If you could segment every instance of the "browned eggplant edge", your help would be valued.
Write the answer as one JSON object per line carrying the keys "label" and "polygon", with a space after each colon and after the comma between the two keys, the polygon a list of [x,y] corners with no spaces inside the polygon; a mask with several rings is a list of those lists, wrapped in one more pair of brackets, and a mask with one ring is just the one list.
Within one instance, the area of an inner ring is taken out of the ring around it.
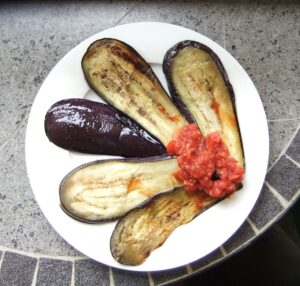
{"label": "browned eggplant edge", "polygon": [[173,101],[177,107],[184,116],[189,123],[196,123],[196,121],[191,113],[186,106],[177,92],[172,79],[172,63],[177,54],[184,48],[189,46],[203,50],[209,54],[217,66],[223,78],[225,85],[227,88],[232,102],[234,114],[237,120],[237,125],[238,131],[240,138],[242,151],[244,157],[244,152],[241,133],[239,124],[238,119],[235,98],[235,94],[227,73],[225,68],[217,54],[210,48],[202,43],[190,40],[185,40],[176,44],[167,51],[164,57],[162,66],[165,76],[170,94],[173,99]]}
{"label": "browned eggplant edge", "polygon": [[[126,43],[120,40],[113,38],[103,38],[95,41],[90,44],[82,58],[81,63],[81,65],[86,81],[91,89],[97,93],[105,102],[110,105],[102,96],[102,95],[98,93],[90,83],[88,79],[85,74],[83,64],[84,59],[90,48],[94,44],[99,41],[106,41],[104,40],[114,41],[118,42],[126,47],[133,55],[137,57],[138,60],[134,60],[132,57],[128,57],[123,54],[121,55],[126,57],[123,58],[125,59],[133,64],[140,72],[148,77],[150,76],[151,81],[157,81],[157,82],[164,91],[168,94],[167,92],[154,72],[152,68],[149,63],[147,63],[145,59],[132,47]],[[156,137],[155,139],[159,142],[160,142]],[[150,69],[151,73],[148,73]],[[155,136],[151,134],[153,137]]]}
{"label": "browned eggplant edge", "polygon": [[195,122],[195,120],[190,112],[185,105],[180,96],[177,92],[172,79],[172,63],[174,59],[179,52],[186,47],[192,47],[197,48],[203,50],[208,53],[216,64],[224,80],[225,84],[229,91],[230,96],[232,101],[235,114],[236,116],[235,98],[234,91],[232,86],[229,80],[228,75],[220,59],[214,51],[210,48],[202,43],[190,40],[185,40],[176,44],[167,51],[164,57],[163,62],[163,71],[165,75],[169,91],[174,102],[183,115],[184,115],[188,122],[193,123]]}
{"label": "browned eggplant edge", "polygon": [[[111,236],[110,241],[110,248],[112,256],[118,261],[114,256],[113,252],[112,251],[112,245],[113,241],[112,241],[114,234],[117,229],[118,225],[121,224],[123,219],[126,219],[126,217],[139,210],[143,208],[145,208],[149,205],[153,203],[153,200],[156,200],[168,193],[170,193],[174,192],[180,188],[181,187],[177,187],[177,188],[163,192],[157,194],[148,200],[144,202],[135,208],[127,212],[124,216],[120,218],[115,227]],[[230,196],[229,194],[228,196],[218,199],[214,202],[211,204],[207,206],[202,208],[193,218],[194,219],[199,216],[199,215],[213,206],[217,204]],[[184,191],[185,193],[185,191],[182,187],[182,191]],[[162,242],[161,246],[166,240]],[[169,236],[166,238],[167,239]],[[149,255],[151,254],[150,252]]]}
{"label": "browned eggplant edge", "polygon": [[[132,162],[134,163],[151,162],[174,159],[174,157],[173,156],[165,155],[157,155],[159,156],[155,156],[144,158],[139,157],[129,158],[108,159],[92,161],[87,163],[85,163],[71,170],[62,180],[59,186],[59,190],[60,206],[63,211],[68,215],[73,218],[79,221],[90,224],[96,224],[109,222],[124,217],[127,213],[123,214],[125,215],[109,219],[91,220],[84,219],[77,216],[71,213],[64,205],[61,198],[62,187],[64,183],[72,174],[85,167],[94,164],[109,162],[117,161],[120,162]],[[141,206],[143,205],[152,199],[153,198],[149,198],[140,205]]]}

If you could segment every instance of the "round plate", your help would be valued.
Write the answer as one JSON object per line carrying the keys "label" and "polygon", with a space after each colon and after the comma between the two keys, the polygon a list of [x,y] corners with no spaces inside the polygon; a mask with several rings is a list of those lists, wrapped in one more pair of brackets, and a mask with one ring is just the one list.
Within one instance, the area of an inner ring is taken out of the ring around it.
{"label": "round plate", "polygon": [[[223,48],[208,38],[194,31],[178,26],[168,24],[147,22],[130,24],[115,27],[96,34],[79,44],[57,63],[44,82],[39,91],[33,104],[29,119],[26,136],[26,159],[28,174],[34,194],[39,205],[49,222],[66,241],[81,252],[95,260],[114,267],[138,271],[145,271],[164,270],[184,265],[196,260],[208,254],[228,240],[241,225],[247,217],[256,202],[263,184],[268,162],[269,142],[266,118],[262,104],[258,93],[250,78],[238,62]],[[134,267],[127,267],[116,262],[111,255],[109,245],[110,237],[115,226],[115,222],[92,225],[79,222],[66,215],[60,208],[58,188],[61,180],[72,169],[83,163],[108,156],[90,155],[85,155],[64,150],[49,142],[44,131],[44,118],[47,111],[56,101],[67,98],[87,98],[101,101],[90,89],[85,80],[81,67],[81,60],[89,45],[94,41],[105,37],[115,38],[125,42],[135,48],[153,68],[163,85],[167,89],[161,66],[164,55],[169,48],[178,42],[184,40],[195,40],[208,46],[219,56],[227,72],[235,92],[237,112],[241,131],[245,156],[246,170],[243,189],[203,213],[191,222],[176,229],[160,248],[156,249],[142,265]]]}

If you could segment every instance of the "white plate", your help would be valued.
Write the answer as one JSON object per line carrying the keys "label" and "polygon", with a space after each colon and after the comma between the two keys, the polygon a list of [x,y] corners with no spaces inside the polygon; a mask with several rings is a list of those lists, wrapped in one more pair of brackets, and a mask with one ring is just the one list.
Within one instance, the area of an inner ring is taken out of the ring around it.
{"label": "white plate", "polygon": [[[254,205],[259,195],[265,177],[268,159],[269,145],[268,130],[264,110],[258,93],[247,73],[233,57],[219,45],[201,34],[179,26],[161,23],[135,23],[115,27],[99,33],[82,42],[68,53],[52,70],[41,87],[34,101],[28,123],[26,138],[26,159],[28,174],[34,194],[39,205],[49,222],[66,241],[84,254],[102,263],[119,268],[141,271],[150,271],[168,269],[187,264],[208,254],[221,245],[237,230],[247,217]],[[188,39],[198,41],[210,47],[219,56],[225,67],[235,92],[238,116],[244,147],[246,166],[246,171],[243,189],[217,205],[206,211],[190,223],[176,229],[163,245],[152,253],[145,263],[136,267],[129,267],[118,264],[111,256],[109,242],[115,223],[108,223],[97,225],[84,224],[69,217],[60,209],[58,188],[61,180],[70,170],[82,163],[107,156],[82,155],[63,150],[50,143],[45,135],[44,128],[44,118],[49,107],[57,101],[66,98],[88,98],[97,99],[86,83],[81,68],[81,59],[89,45],[94,41],[106,37],[116,38],[126,42],[137,50],[152,66],[165,87],[166,83],[161,69],[161,65],[165,52],[177,42]]]}

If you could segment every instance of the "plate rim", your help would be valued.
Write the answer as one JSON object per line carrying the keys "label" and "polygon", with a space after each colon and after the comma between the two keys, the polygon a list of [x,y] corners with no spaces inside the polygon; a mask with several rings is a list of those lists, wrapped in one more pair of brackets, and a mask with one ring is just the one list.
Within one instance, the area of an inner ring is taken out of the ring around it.
{"label": "plate rim", "polygon": [[[263,179],[267,172],[267,170],[269,151],[269,135],[266,115],[258,92],[254,85],[254,83],[244,69],[231,54],[218,44],[209,38],[193,30],[180,26],[166,23],[156,22],[139,22],[135,23],[130,23],[110,28],[95,34],[84,40],[74,47],[59,60],[44,80],[33,102],[27,125],[25,139],[25,153],[27,174],[29,178],[30,184],[35,197],[40,208],[50,224],[59,234],[66,241],[80,251],[82,251],[75,246],[58,231],[56,227],[46,213],[39,202],[38,196],[36,194],[34,180],[32,177],[32,166],[30,166],[30,158],[31,150],[29,146],[30,138],[30,133],[32,126],[32,115],[34,112],[43,91],[43,86],[51,74],[56,71],[57,67],[75,52],[79,45],[90,43],[96,38],[106,33],[110,33],[110,31],[115,31],[119,29],[126,29],[126,27],[140,26],[140,27],[149,25],[152,26],[165,26],[172,27],[172,29],[186,30],[195,33],[201,37],[199,38],[204,38],[212,45],[218,46],[217,52],[213,49],[220,58],[223,63],[222,58],[219,54],[220,51],[227,53],[238,65],[241,68],[248,78],[256,91],[260,102],[260,112],[263,112],[262,117],[264,117],[264,122],[262,125],[266,132],[263,132],[265,137],[265,144],[264,148],[268,150],[267,154],[264,159],[264,170]],[[107,263],[91,257],[94,259],[104,264],[121,269],[137,271],[152,271],[165,270],[186,265],[186,261],[182,264],[165,268],[149,269],[143,265],[135,267],[130,267],[122,265]],[[246,220],[259,196],[260,190],[252,205],[247,216],[241,221],[240,226]],[[231,237],[237,230],[236,229],[223,243]],[[261,183],[261,189],[264,181],[264,178]],[[193,262],[192,260],[187,263]],[[213,248],[209,253],[213,251]],[[197,258],[199,259],[204,256]],[[219,244],[216,248],[220,246]],[[226,71],[228,72],[225,66]]]}

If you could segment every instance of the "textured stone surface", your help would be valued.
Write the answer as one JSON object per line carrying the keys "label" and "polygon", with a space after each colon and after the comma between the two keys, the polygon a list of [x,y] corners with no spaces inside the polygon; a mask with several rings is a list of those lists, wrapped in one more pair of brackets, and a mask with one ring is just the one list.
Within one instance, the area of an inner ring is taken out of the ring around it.
{"label": "textured stone surface", "polygon": [[300,76],[300,59],[297,55],[299,52],[299,35],[300,23],[298,20],[300,16],[298,1],[248,1],[238,0],[231,4],[227,3],[224,13],[226,21],[225,24],[226,48],[236,57],[246,70],[254,82],[258,89],[265,107],[268,119],[291,119],[300,117],[300,101],[297,82]]}
{"label": "textured stone surface", "polygon": [[110,285],[109,269],[110,268],[106,266],[89,259],[82,259],[84,260],[79,260],[75,261],[75,285],[78,286],[106,286]]}
{"label": "textured stone surface", "polygon": [[296,161],[300,164],[300,129],[298,129],[298,131],[289,147],[286,152],[286,154]]}
{"label": "textured stone surface", "polygon": [[250,218],[257,228],[260,229],[265,226],[268,222],[278,215],[283,209],[282,205],[280,203],[274,196],[266,185],[264,185],[259,198],[255,206],[250,215]]}
{"label": "textured stone surface", "polygon": [[282,156],[279,161],[275,164],[268,174],[266,179],[270,184],[274,188],[284,197],[290,201],[295,194],[300,188],[300,169],[290,160],[286,156]]}
{"label": "textured stone surface", "polygon": [[148,286],[149,284],[148,274],[144,272],[125,271],[113,268],[112,270],[113,272],[113,278],[115,285],[134,286]]}
{"label": "textured stone surface", "polygon": [[48,259],[43,258],[39,260],[39,262],[36,286],[48,286],[52,285],[61,286],[68,285],[71,283],[72,269],[72,264],[74,264],[70,261],[59,260],[53,259]]}
{"label": "textured stone surface", "polygon": [[[46,76],[55,65],[70,49],[89,36],[117,24],[141,21],[160,21],[181,25],[199,32],[214,40],[235,56],[252,78],[259,91],[268,117],[270,130],[270,167],[278,159],[280,154],[287,149],[286,154],[299,163],[299,130],[288,150],[287,148],[295,129],[299,128],[300,106],[299,92],[300,62],[299,52],[300,6],[298,0],[274,1],[228,1],[110,1],[104,1],[51,3],[34,1],[23,3],[19,1],[0,4],[0,59],[1,63],[0,78],[0,225],[1,232],[0,245],[14,249],[58,256],[82,256],[55,232],[44,217],[33,196],[26,173],[24,154],[24,139],[28,113],[37,92]],[[0,285],[30,285],[36,268],[37,259],[6,251],[0,272]],[[267,178],[269,184],[290,201],[300,186],[300,168],[284,155],[272,168]],[[75,285],[109,285],[110,281],[108,267],[87,259],[75,261]],[[259,229],[281,212],[282,208],[269,190],[265,188],[251,215],[251,219]],[[70,267],[66,262],[41,258],[40,271],[37,276],[37,280],[53,278],[61,264],[65,276],[56,279],[69,279]],[[148,276],[142,273],[138,274],[112,269],[115,285],[145,285],[149,283]],[[246,222],[231,239],[223,245],[228,254],[238,248],[254,236],[254,232]],[[187,269],[183,267],[174,270],[151,273],[154,284],[166,284],[170,281],[187,275]],[[210,255],[192,264],[193,271],[197,271],[209,263],[222,257],[222,253],[218,250]]]}
{"label": "textured stone surface", "polygon": [[108,1],[80,3],[48,3],[42,6],[39,2],[17,3],[0,3],[0,59],[1,63],[0,78],[0,168],[0,227],[2,231],[0,238],[0,245],[22,250],[26,250],[59,255],[81,255],[66,243],[52,228],[47,222],[35,201],[27,178],[24,155],[24,140],[26,128],[26,118],[36,94],[44,79],[57,62],[72,48],[86,38],[109,27],[113,26],[135,5],[136,1],[124,1],[120,2]]}
{"label": "textured stone surface", "polygon": [[14,249],[25,250],[58,255],[81,255],[71,247],[54,231],[45,218],[42,212],[37,204],[31,189],[29,181],[26,172],[24,149],[24,144],[26,121],[25,121],[15,135],[13,140],[4,148],[0,152],[0,230],[1,228],[0,244]]}
{"label": "textured stone surface", "polygon": [[223,257],[223,255],[220,249],[216,249],[216,250],[204,257],[192,263],[191,262],[191,267],[194,272],[196,272],[202,268],[210,264]]}
{"label": "textured stone surface", "polygon": [[222,1],[209,2],[205,1],[177,1],[175,2],[171,0],[165,1],[159,1],[146,1],[141,5],[138,6],[119,23],[119,24],[143,21],[148,21],[165,22],[186,27],[196,31],[212,39],[222,45],[224,41],[223,32],[223,25],[224,21],[223,12],[223,5]]}
{"label": "textured stone surface", "polygon": [[4,255],[0,272],[0,286],[18,286],[31,285],[33,277],[37,262],[38,259],[10,252],[6,252]]}
{"label": "textured stone surface", "polygon": [[[299,120],[290,120],[286,121],[269,121],[268,123],[269,127],[269,131],[270,141],[271,142],[270,147],[269,162],[269,166],[272,166],[279,157],[281,152],[287,149],[289,142],[290,144],[290,139],[293,135],[299,123]],[[294,154],[296,153],[295,151]]]}
{"label": "textured stone surface", "polygon": [[75,2],[54,3],[48,2],[46,6],[37,1],[30,1],[14,3],[10,1],[9,3],[0,3],[0,58],[1,64],[0,79],[1,83],[0,96],[0,144],[9,137],[22,118],[25,110],[29,109],[38,90],[47,75],[57,62],[72,48],[86,38],[116,24],[122,18],[137,1],[102,1],[85,3]]}
{"label": "textured stone surface", "polygon": [[241,246],[246,242],[255,236],[255,234],[253,230],[249,224],[247,223],[249,222],[244,222],[240,228],[237,231],[223,246],[226,252],[229,253],[233,251],[240,246]]}

